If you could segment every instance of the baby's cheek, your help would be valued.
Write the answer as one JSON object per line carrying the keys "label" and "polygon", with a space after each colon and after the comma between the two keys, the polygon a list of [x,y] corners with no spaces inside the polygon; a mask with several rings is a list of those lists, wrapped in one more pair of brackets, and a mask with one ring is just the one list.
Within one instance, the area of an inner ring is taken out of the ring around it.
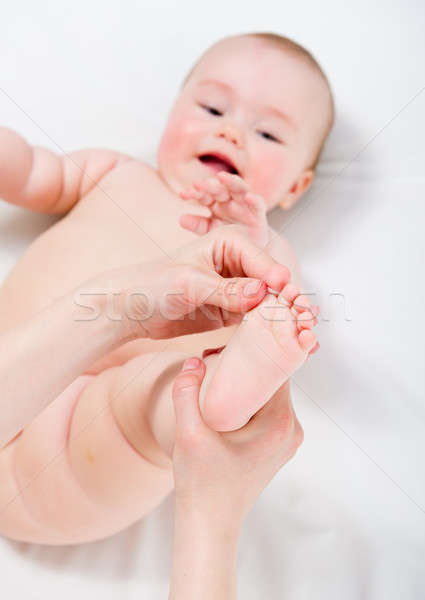
{"label": "baby's cheek", "polygon": [[193,147],[199,138],[200,130],[199,124],[188,116],[179,114],[172,118],[168,123],[162,139],[160,147],[161,153],[169,156],[173,156],[177,155],[181,156],[193,152]]}
{"label": "baby's cheek", "polygon": [[270,200],[276,196],[285,184],[287,169],[287,165],[281,158],[278,160],[271,154],[269,155],[264,155],[256,161],[256,163],[253,167],[251,178],[251,188],[253,192],[262,195],[266,201]]}
{"label": "baby's cheek", "polygon": [[178,142],[182,137],[182,129],[178,120],[174,119],[168,122],[165,130],[162,137],[160,145],[160,153],[163,155],[170,156],[174,155],[176,150],[180,148]]}

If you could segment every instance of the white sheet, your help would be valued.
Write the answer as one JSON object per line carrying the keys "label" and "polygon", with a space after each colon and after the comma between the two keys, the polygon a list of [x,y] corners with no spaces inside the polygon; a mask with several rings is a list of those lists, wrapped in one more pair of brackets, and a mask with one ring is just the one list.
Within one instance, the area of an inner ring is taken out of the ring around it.
{"label": "white sheet", "polygon": [[[420,599],[425,597],[425,478],[423,464],[425,448],[423,285],[424,164],[425,86],[425,9],[422,0],[343,3],[331,0],[280,3],[264,0],[261,5],[217,0],[213,4],[161,2],[157,4],[75,1],[71,4],[15,2],[2,9],[0,122],[20,131],[32,142],[67,151],[88,145],[105,146],[151,157],[179,82],[201,50],[220,36],[240,31],[277,30],[306,44],[319,57],[334,86],[339,114],[313,189],[290,215],[272,217],[296,247],[305,271],[306,292],[314,293],[324,309],[319,331],[322,349],[293,380],[294,404],[305,431],[305,442],[295,458],[269,486],[246,521],[239,552],[239,591],[244,600],[259,598],[298,600],[379,600]],[[5,598],[34,600],[55,598],[154,599],[167,597],[172,527],[172,496],[148,518],[108,540],[77,547],[49,548],[0,540],[1,587]],[[0,277],[4,276],[26,246],[51,220],[0,204]]]}

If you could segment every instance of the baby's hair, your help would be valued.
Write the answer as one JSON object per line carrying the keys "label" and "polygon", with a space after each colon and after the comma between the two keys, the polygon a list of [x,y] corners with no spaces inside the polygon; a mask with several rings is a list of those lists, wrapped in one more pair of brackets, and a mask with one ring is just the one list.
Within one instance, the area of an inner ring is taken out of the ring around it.
{"label": "baby's hair", "polygon": [[[308,50],[290,38],[270,32],[250,32],[229,37],[248,37],[260,39],[270,43],[288,53],[291,53],[298,58],[305,61],[320,77],[324,83],[328,92],[328,97],[329,109],[327,114],[325,126],[319,140],[315,154],[312,162],[309,167],[315,170],[327,138],[333,126],[335,115],[335,110],[332,90],[328,79],[323,70],[318,62]],[[185,78],[181,87],[183,88],[204,55],[204,53],[191,69]],[[228,37],[217,41],[213,46],[230,38]]]}

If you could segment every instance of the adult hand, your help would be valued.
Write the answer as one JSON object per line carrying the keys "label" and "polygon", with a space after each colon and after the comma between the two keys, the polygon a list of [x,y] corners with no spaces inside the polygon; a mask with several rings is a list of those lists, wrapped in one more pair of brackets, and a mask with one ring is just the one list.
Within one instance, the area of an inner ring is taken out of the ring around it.
{"label": "adult hand", "polygon": [[80,288],[78,300],[83,307],[82,295],[93,295],[101,301],[100,309],[107,312],[111,307],[111,294],[118,296],[118,317],[128,338],[147,337],[155,339],[166,338],[218,328],[237,322],[244,313],[256,306],[265,296],[267,286],[280,291],[290,278],[289,269],[278,263],[263,250],[255,245],[240,226],[228,225],[215,230],[178,251],[173,260],[139,264],[113,270],[89,282]]}
{"label": "adult hand", "polygon": [[173,453],[173,469],[175,484],[175,513],[173,559],[169,600],[190,600],[200,598],[204,600],[237,600],[236,555],[242,520],[260,493],[277,472],[295,453],[303,438],[302,429],[293,411],[287,385],[278,393],[240,430],[221,433],[212,430],[203,422],[199,406],[199,391],[205,372],[205,364],[199,359],[193,358],[186,361],[174,384],[173,397],[176,418],[175,441]]}
{"label": "adult hand", "polygon": [[175,481],[176,501],[202,511],[212,520],[216,514],[227,526],[234,524],[239,525],[261,492],[283,465],[292,458],[303,439],[303,432],[292,407],[288,385],[281,390],[239,430],[228,432],[218,432],[210,429],[202,419],[199,404],[199,392],[205,373],[205,364],[198,358],[191,358],[186,361],[174,384],[173,397],[176,419],[175,443],[173,454],[173,466]]}
{"label": "adult hand", "polygon": [[123,267],[102,274],[79,286],[76,290],[56,299],[42,311],[19,325],[0,335],[0,378],[2,382],[0,404],[2,419],[0,425],[0,447],[5,444],[76,378],[97,360],[123,343],[137,337],[166,338],[220,327],[233,321],[225,315],[227,310],[235,318],[257,305],[264,297],[267,285],[280,290],[289,278],[289,272],[251,242],[238,227],[230,226],[215,231],[178,252],[174,260],[140,264]]}

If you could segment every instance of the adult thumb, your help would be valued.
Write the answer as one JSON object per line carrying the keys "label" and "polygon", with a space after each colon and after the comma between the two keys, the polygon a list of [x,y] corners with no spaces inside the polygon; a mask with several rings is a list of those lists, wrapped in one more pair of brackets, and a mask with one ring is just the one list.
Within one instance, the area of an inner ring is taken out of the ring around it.
{"label": "adult thumb", "polygon": [[188,359],[184,362],[182,370],[177,376],[174,382],[172,394],[176,420],[176,429],[185,433],[193,431],[203,423],[199,405],[199,395],[201,386],[205,373],[205,364],[197,357]]}
{"label": "adult thumb", "polygon": [[259,279],[240,277],[226,278],[214,273],[210,273],[207,278],[208,280],[204,282],[202,303],[218,307],[231,313],[246,313],[260,303],[266,295],[267,289],[267,284],[263,281]]}

